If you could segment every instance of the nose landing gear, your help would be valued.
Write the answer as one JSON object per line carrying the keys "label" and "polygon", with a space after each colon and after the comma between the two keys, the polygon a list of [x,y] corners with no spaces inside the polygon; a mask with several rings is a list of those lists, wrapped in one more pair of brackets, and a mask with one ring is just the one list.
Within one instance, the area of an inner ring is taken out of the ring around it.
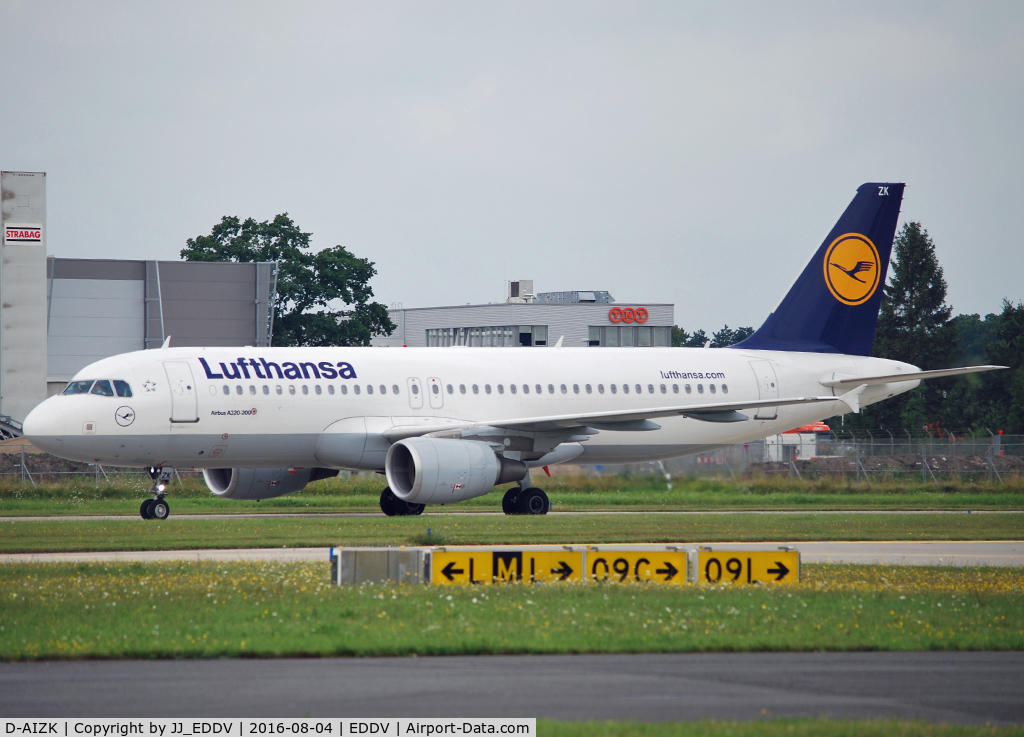
{"label": "nose landing gear", "polygon": [[155,519],[160,520],[166,519],[170,513],[169,505],[165,499],[167,485],[173,473],[173,469],[166,467],[152,468],[148,472],[153,481],[153,485],[149,490],[155,498],[143,502],[140,508],[140,514],[143,520]]}

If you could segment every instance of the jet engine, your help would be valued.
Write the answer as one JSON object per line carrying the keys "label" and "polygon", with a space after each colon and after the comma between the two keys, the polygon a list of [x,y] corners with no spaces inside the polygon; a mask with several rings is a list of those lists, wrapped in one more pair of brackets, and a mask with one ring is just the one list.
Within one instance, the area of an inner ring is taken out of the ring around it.
{"label": "jet engine", "polygon": [[460,501],[488,494],[495,485],[520,480],[527,475],[527,466],[520,461],[497,456],[488,443],[464,440],[414,437],[398,441],[388,451],[385,463],[386,476],[392,491],[398,498],[413,504],[442,504]]}
{"label": "jet engine", "polygon": [[258,500],[274,498],[300,491],[310,482],[339,475],[337,470],[321,468],[301,468],[297,469],[279,468],[217,468],[203,470],[204,479],[209,489],[216,495],[222,498],[238,500]]}

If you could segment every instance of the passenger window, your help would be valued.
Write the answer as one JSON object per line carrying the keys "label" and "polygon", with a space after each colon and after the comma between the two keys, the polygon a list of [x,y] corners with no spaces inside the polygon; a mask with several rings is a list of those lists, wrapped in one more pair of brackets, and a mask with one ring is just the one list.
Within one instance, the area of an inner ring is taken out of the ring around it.
{"label": "passenger window", "polygon": [[491,386],[490,384],[485,384],[484,386],[485,392],[487,395],[491,394]]}
{"label": "passenger window", "polygon": [[317,384],[319,385],[315,385],[315,392],[318,396],[322,394],[322,389],[321,385]]}
{"label": "passenger window", "polygon": [[727,394],[728,392],[728,388],[726,384],[721,384],[721,389],[723,394]]}
{"label": "passenger window", "polygon": [[87,381],[75,381],[69,383],[63,392],[63,394],[79,394],[88,393],[94,382],[91,380]]}
{"label": "passenger window", "polygon": [[673,383],[672,388],[674,394],[678,394],[679,392],[679,388],[678,384],[674,384]]}
{"label": "passenger window", "polygon": [[328,394],[333,395],[335,394],[335,389],[333,385],[328,385],[327,388]]}
{"label": "passenger window", "polygon": [[228,385],[224,385],[223,388],[223,394],[225,395],[229,395],[230,393],[230,388]]}
{"label": "passenger window", "polygon": [[628,384],[623,384],[623,393],[628,394],[630,390],[630,388]]}
{"label": "passenger window", "polygon": [[562,394],[566,394],[567,392],[567,388],[565,384],[561,384],[560,386],[560,390]]}
{"label": "passenger window", "polygon": [[530,388],[529,390],[529,385],[525,384],[524,384],[522,388],[524,394],[529,394]]}
{"label": "passenger window", "polygon": [[255,385],[250,385],[249,390],[249,391],[251,395],[255,395],[257,392]]}
{"label": "passenger window", "polygon": [[356,395],[359,395],[361,392],[360,386],[356,384],[357,385],[353,385],[353,390]]}
{"label": "passenger window", "polygon": [[692,390],[691,385],[687,384],[683,386],[686,394],[691,394]]}
{"label": "passenger window", "polygon": [[704,388],[702,384],[698,384],[697,387],[697,393],[699,394],[703,394],[704,392]]}
{"label": "passenger window", "polygon": [[387,390],[386,385],[379,385],[379,390],[382,395],[386,395]]}
{"label": "passenger window", "polygon": [[447,391],[449,395],[453,395],[454,391],[453,385],[449,384],[447,386]]}
{"label": "passenger window", "polygon": [[548,385],[548,390],[550,394],[553,394],[555,390],[554,391],[554,386],[551,384]]}
{"label": "passenger window", "polygon": [[710,394],[715,394],[716,392],[716,388],[714,384],[709,385]]}
{"label": "passenger window", "polygon": [[648,391],[651,395],[652,394],[654,393],[654,389],[653,385],[648,384]]}
{"label": "passenger window", "polygon": [[586,384],[585,387],[586,393],[591,394],[592,392],[592,387],[590,384]]}
{"label": "passenger window", "polygon": [[460,384],[459,389],[461,394],[465,394],[466,392],[466,387],[464,384]]}
{"label": "passenger window", "polygon": [[472,386],[472,390],[473,394],[479,394],[479,389],[478,385],[474,384]]}
{"label": "passenger window", "polygon": [[602,384],[598,384],[597,386],[598,392],[599,394],[603,394],[605,392],[604,385]]}
{"label": "passenger window", "polygon": [[238,395],[242,395],[243,393],[243,387],[240,385],[236,385],[236,394]]}
{"label": "passenger window", "polygon": [[663,395],[667,393],[667,388],[665,384],[661,384],[660,387],[660,391]]}
{"label": "passenger window", "polygon": [[419,389],[418,385],[412,383],[411,388],[413,395],[418,395],[419,393]]}
{"label": "passenger window", "polygon": [[114,386],[117,396],[122,397],[133,397],[132,392],[128,383],[121,380],[114,380]]}
{"label": "passenger window", "polygon": [[399,393],[399,389],[398,385],[393,385],[392,388],[393,394],[398,395]]}
{"label": "passenger window", "polygon": [[432,392],[437,396],[440,392],[439,387],[436,383],[431,385]]}
{"label": "passenger window", "polygon": [[91,394],[110,397],[115,396],[109,380],[97,380],[93,386]]}
{"label": "passenger window", "polygon": [[[367,385],[366,388],[367,393],[372,395],[374,393],[374,389],[372,385]],[[434,392],[436,395],[439,391],[439,387],[436,385],[434,385]]]}
{"label": "passenger window", "polygon": [[638,384],[636,385],[635,386],[635,390],[637,394],[642,394],[642,386]]}
{"label": "passenger window", "polygon": [[511,384],[509,388],[510,389],[510,393],[514,395],[515,394],[517,393],[517,387],[515,384]]}
{"label": "passenger window", "polygon": [[303,395],[307,395],[309,394],[309,390],[307,385],[302,385],[301,387],[302,393]]}
{"label": "passenger window", "polygon": [[542,386],[538,384],[534,386],[537,394],[542,394]]}
{"label": "passenger window", "polygon": [[610,384],[611,393],[615,394],[616,392],[617,394],[617,385],[613,384],[611,386]]}
{"label": "passenger window", "polygon": [[574,394],[579,394],[580,392],[580,388],[578,384],[574,384],[573,387]]}
{"label": "passenger window", "polygon": [[340,386],[340,390],[343,395],[347,395],[348,391],[348,386],[344,384]]}
{"label": "passenger window", "polygon": [[499,394],[504,394],[504,387],[501,383],[497,385],[497,390]]}
{"label": "passenger window", "polygon": [[[270,389],[268,385],[264,385],[263,384],[262,389],[264,395],[269,395],[270,391]],[[333,388],[331,388],[332,394],[333,392]]]}

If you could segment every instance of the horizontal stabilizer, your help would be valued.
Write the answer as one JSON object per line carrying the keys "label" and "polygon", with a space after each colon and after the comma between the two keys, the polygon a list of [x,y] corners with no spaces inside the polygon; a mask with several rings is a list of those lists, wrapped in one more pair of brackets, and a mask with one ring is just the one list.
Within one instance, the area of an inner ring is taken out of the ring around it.
{"label": "horizontal stabilizer", "polygon": [[832,387],[845,387],[857,385],[875,385],[932,379],[1005,369],[1009,367],[993,365],[976,366],[924,371],[862,377],[855,376],[829,379],[820,381],[823,386]]}

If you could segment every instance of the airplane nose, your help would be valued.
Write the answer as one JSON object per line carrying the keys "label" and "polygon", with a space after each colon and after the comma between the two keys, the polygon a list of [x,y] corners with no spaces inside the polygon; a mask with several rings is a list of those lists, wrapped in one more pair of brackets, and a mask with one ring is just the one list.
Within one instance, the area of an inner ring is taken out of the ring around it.
{"label": "airplane nose", "polygon": [[66,419],[63,411],[49,401],[45,401],[29,413],[23,424],[23,431],[25,436],[33,445],[41,450],[52,453],[57,453],[61,448],[65,432]]}

